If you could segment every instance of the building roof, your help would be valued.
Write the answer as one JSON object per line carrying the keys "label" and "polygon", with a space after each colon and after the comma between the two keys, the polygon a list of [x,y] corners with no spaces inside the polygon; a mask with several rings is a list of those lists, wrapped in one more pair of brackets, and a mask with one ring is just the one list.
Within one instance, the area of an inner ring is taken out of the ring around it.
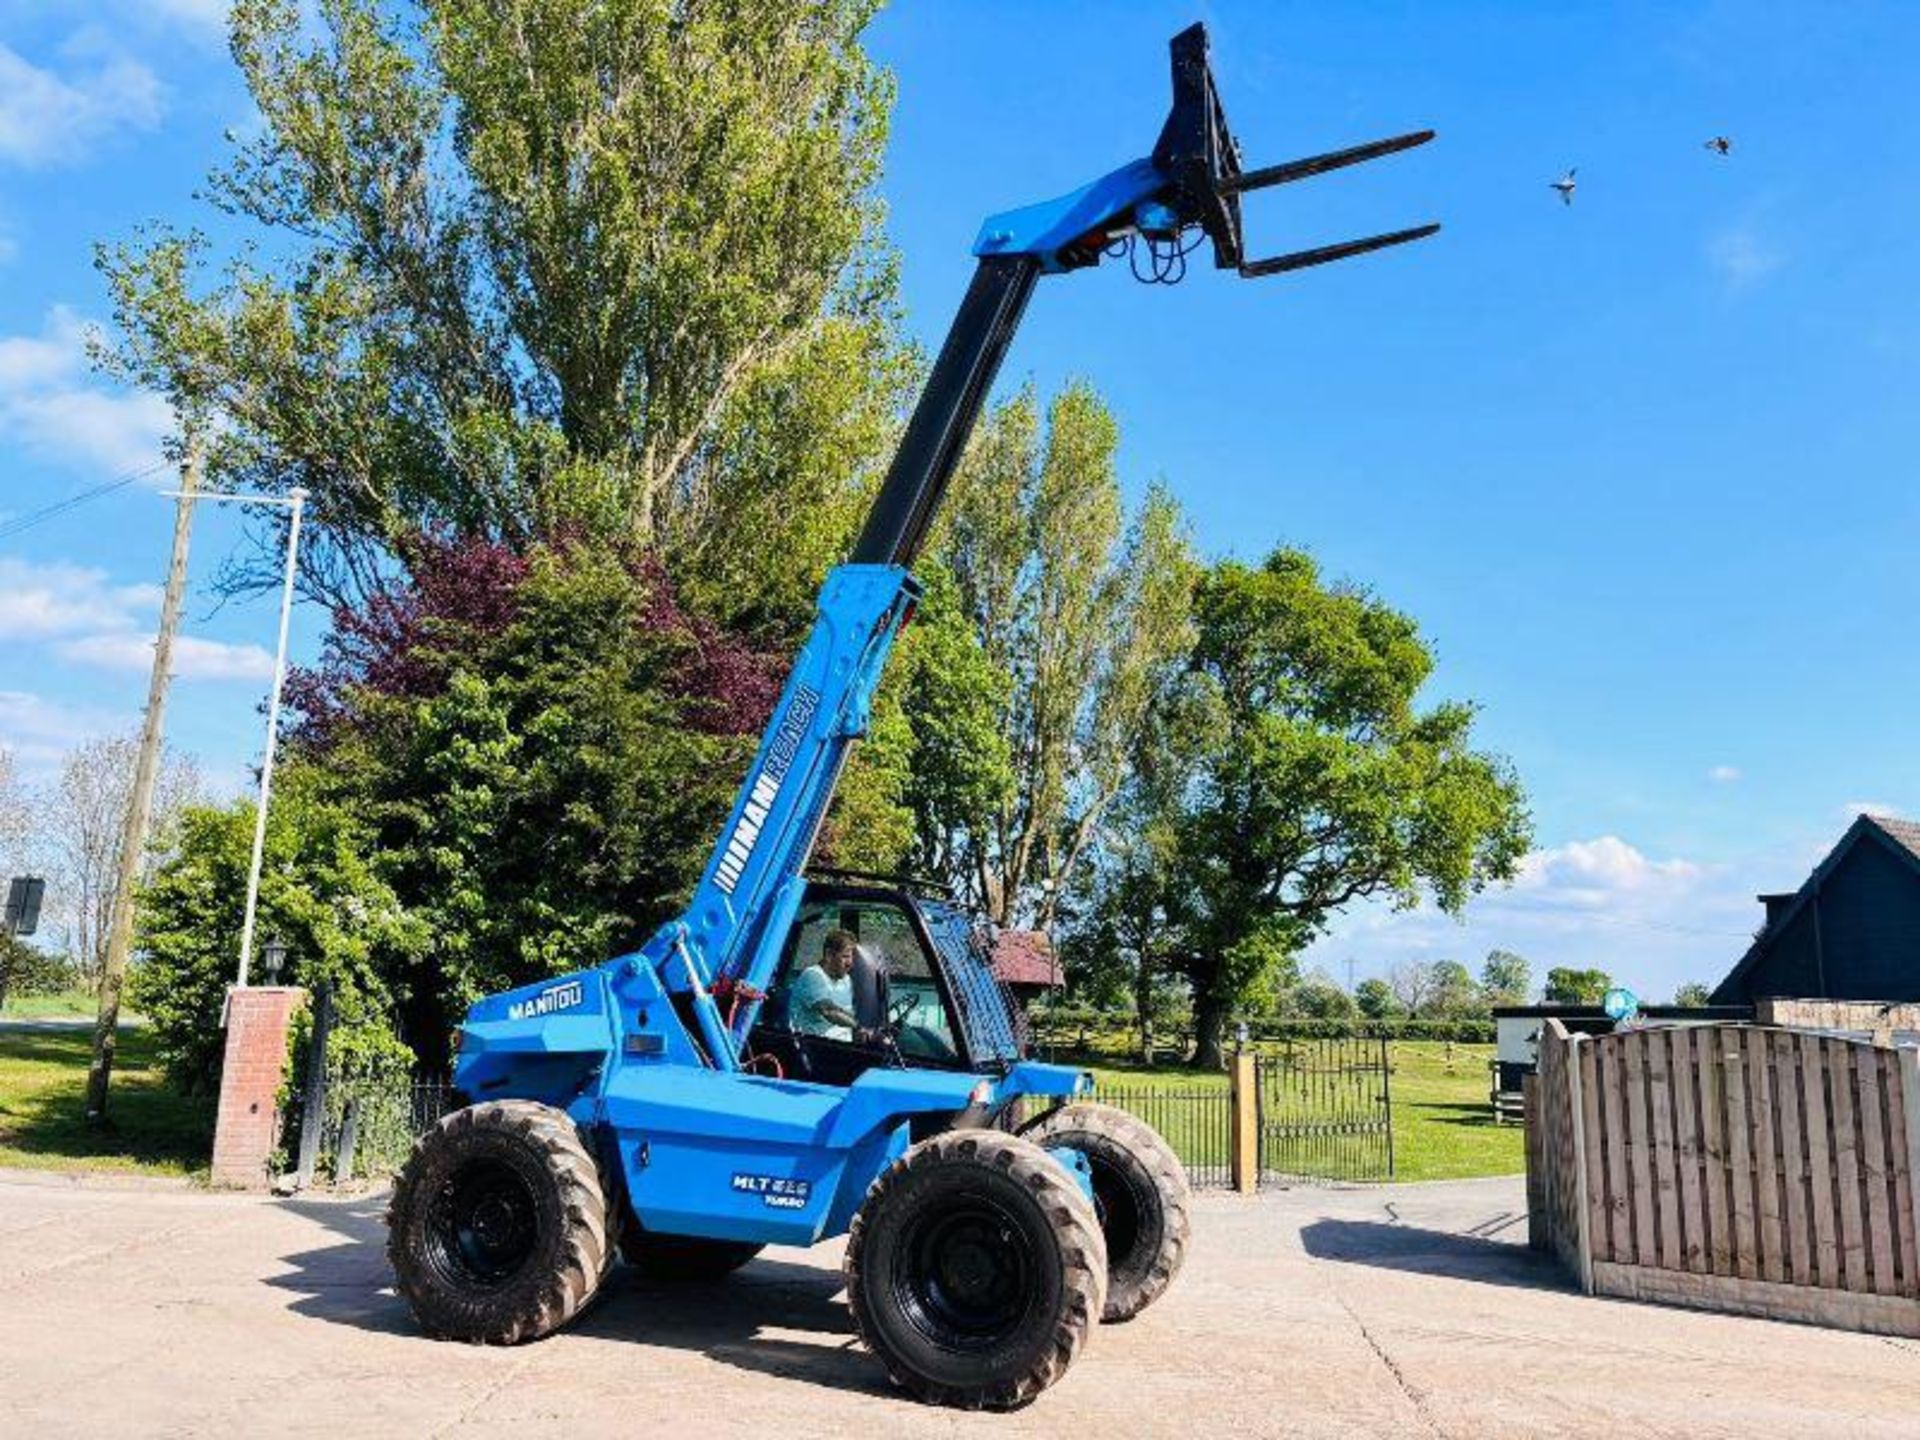
{"label": "building roof", "polygon": [[1712,993],[1715,1002],[1763,959],[1776,936],[1784,932],[1817,894],[1826,879],[1860,843],[1878,843],[1912,867],[1920,876],[1920,823],[1892,817],[1864,813],[1858,816],[1827,856],[1817,866],[1787,904],[1774,910],[1747,950]]}
{"label": "building roof", "polygon": [[1043,932],[1003,929],[995,937],[992,953],[992,966],[995,976],[1001,983],[1013,986],[1050,987],[1060,981],[1049,939]]}

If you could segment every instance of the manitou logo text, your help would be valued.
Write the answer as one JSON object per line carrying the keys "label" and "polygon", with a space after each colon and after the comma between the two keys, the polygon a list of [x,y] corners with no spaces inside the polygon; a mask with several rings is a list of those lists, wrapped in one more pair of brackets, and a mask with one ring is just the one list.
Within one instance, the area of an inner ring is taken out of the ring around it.
{"label": "manitou logo text", "polygon": [[786,716],[770,742],[765,760],[753,782],[738,819],[724,847],[713,880],[723,894],[733,894],[820,700],[818,692],[804,685],[797,688]]}
{"label": "manitou logo text", "polygon": [[516,1021],[542,1017],[559,1011],[573,1008],[583,1003],[584,995],[582,984],[578,981],[569,981],[547,987],[530,1000],[511,1003],[508,1008],[509,1019]]}

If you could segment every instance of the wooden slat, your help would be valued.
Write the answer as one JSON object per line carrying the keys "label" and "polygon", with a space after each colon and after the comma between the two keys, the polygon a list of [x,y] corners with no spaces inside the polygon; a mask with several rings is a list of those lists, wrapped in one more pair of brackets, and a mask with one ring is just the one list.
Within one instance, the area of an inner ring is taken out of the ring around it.
{"label": "wooden slat", "polygon": [[1658,1255],[1648,1105],[1647,1035],[1643,1030],[1624,1034],[1614,1042],[1621,1047],[1626,1064],[1625,1096],[1628,1114],[1628,1164],[1630,1188],[1630,1208],[1634,1217],[1635,1260],[1639,1265],[1658,1265]]}
{"label": "wooden slat", "polygon": [[1734,1238],[1728,1191],[1724,1073],[1719,1061],[1721,1026],[1703,1027],[1695,1036],[1697,1074],[1701,1085],[1702,1144],[1706,1187],[1706,1220],[1710,1266],[1714,1275],[1734,1274]]}
{"label": "wooden slat", "polygon": [[1890,1196],[1883,1095],[1884,1081],[1883,1057],[1891,1060],[1891,1052],[1857,1044],[1851,1047],[1859,1083],[1857,1116],[1860,1135],[1861,1182],[1865,1192],[1868,1250],[1872,1273],[1871,1288],[1877,1294],[1891,1295],[1899,1292],[1894,1260],[1897,1233]]}
{"label": "wooden slat", "polygon": [[1831,1157],[1832,1120],[1825,1090],[1826,1070],[1819,1037],[1801,1033],[1797,1038],[1805,1110],[1804,1123],[1813,1225],[1815,1274],[1820,1287],[1839,1288],[1842,1280]]}
{"label": "wooden slat", "polygon": [[1732,1025],[1714,1029],[1719,1043],[1719,1065],[1724,1074],[1728,1159],[1728,1187],[1733,1219],[1736,1275],[1747,1280],[1759,1277],[1751,1148],[1751,1117],[1747,1094],[1744,1057],[1745,1033]]}
{"label": "wooden slat", "polygon": [[1632,1260],[1635,1254],[1626,1151],[1626,1127],[1624,1059],[1620,1044],[1609,1037],[1595,1041],[1596,1060],[1602,1084],[1601,1109],[1606,1140],[1605,1168],[1607,1180],[1608,1242],[1606,1258],[1624,1263]]}
{"label": "wooden slat", "polygon": [[1677,1170],[1673,1128],[1673,1110],[1669,1038],[1671,1031],[1660,1029],[1645,1032],[1648,1062],[1648,1093],[1653,1144],[1653,1184],[1658,1216],[1657,1229],[1660,1264],[1667,1269],[1682,1269],[1682,1244]]}
{"label": "wooden slat", "polygon": [[1604,1134],[1601,1122],[1599,1098],[1600,1071],[1597,1059],[1598,1041],[1588,1039],[1575,1048],[1580,1077],[1580,1135],[1585,1163],[1587,1218],[1587,1241],[1589,1257],[1610,1258],[1605,1168],[1602,1150]]}
{"label": "wooden slat", "polygon": [[1920,1298],[1920,1209],[1920,1155],[1920,1055],[1910,1048],[1902,1048],[1897,1053],[1901,1115],[1905,1138],[1901,1159],[1901,1172],[1903,1180],[1903,1224],[1909,1237],[1907,1281],[1910,1293]]}
{"label": "wooden slat", "polygon": [[1672,1081],[1675,1103],[1675,1151],[1679,1174],[1680,1206],[1684,1217],[1683,1230],[1682,1268],[1695,1273],[1711,1273],[1711,1261],[1708,1249],[1699,1122],[1696,1032],[1693,1027],[1677,1027],[1672,1033]]}
{"label": "wooden slat", "polygon": [[1846,1289],[1863,1293],[1871,1289],[1861,1189],[1858,1131],[1853,1094],[1852,1056],[1853,1046],[1845,1040],[1826,1040],[1822,1045],[1830,1082],[1833,1110],[1833,1156],[1840,1227],[1842,1267]]}
{"label": "wooden slat", "polygon": [[1785,1194],[1784,1226],[1787,1244],[1787,1277],[1793,1284],[1814,1284],[1812,1224],[1809,1203],[1806,1153],[1802,1112],[1802,1081],[1797,1061],[1797,1047],[1792,1034],[1766,1031],[1765,1040],[1776,1075],[1778,1100],[1776,1115],[1780,1137],[1782,1183]]}
{"label": "wooden slat", "polygon": [[1766,1030],[1750,1030],[1745,1033],[1749,1106],[1753,1120],[1753,1157],[1760,1272],[1763,1279],[1779,1282],[1786,1276],[1775,1113],[1774,1080]]}
{"label": "wooden slat", "polygon": [[1896,1264],[1900,1278],[1899,1294],[1912,1297],[1920,1294],[1920,1287],[1916,1287],[1916,1240],[1914,1227],[1911,1158],[1906,1139],[1906,1115],[1904,1069],[1897,1051],[1885,1056],[1887,1123],[1889,1142],[1888,1162],[1893,1182]]}

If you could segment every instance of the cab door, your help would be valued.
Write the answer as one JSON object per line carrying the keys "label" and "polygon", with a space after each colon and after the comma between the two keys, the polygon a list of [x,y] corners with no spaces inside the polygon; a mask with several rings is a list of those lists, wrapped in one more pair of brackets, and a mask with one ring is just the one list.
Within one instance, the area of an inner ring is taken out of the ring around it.
{"label": "cab door", "polygon": [[[889,1065],[949,1069],[966,1069],[951,1011],[914,915],[897,898],[880,893],[810,891],[786,940],[777,974],[752,1035],[753,1053],[771,1058],[786,1077],[844,1086],[872,1067]],[[887,977],[885,1014],[857,1014],[859,1029],[831,1024],[824,1015],[799,1014],[796,981],[809,968],[821,964],[826,938],[833,930],[844,930]]]}

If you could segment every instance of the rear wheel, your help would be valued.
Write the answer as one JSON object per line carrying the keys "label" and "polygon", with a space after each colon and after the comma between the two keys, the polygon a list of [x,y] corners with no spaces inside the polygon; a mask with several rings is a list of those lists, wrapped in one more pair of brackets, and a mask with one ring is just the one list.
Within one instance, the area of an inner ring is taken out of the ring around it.
{"label": "rear wheel", "polygon": [[650,1279],[671,1282],[694,1283],[718,1281],[742,1267],[765,1247],[757,1243],[725,1241],[644,1231],[631,1217],[620,1241],[621,1256]]}
{"label": "rear wheel", "polygon": [[538,1338],[560,1327],[589,1304],[606,1270],[610,1247],[608,1206],[598,1169],[573,1122],[562,1112],[531,1101],[496,1101],[456,1111],[420,1138],[397,1179],[388,1213],[388,1252],[399,1290],[423,1328],[436,1336],[486,1344],[513,1344]]}
{"label": "rear wheel", "polygon": [[1044,1148],[1067,1147],[1079,1151],[1089,1162],[1095,1202],[1108,1252],[1108,1283],[1103,1320],[1110,1323],[1131,1319],[1164,1293],[1183,1264],[1189,1237],[1190,1188],[1183,1166],[1162,1137],[1144,1121],[1113,1107],[1086,1102],[1064,1105],[1037,1119],[1023,1134]]}
{"label": "rear wheel", "polygon": [[1011,1409],[1026,1403],[1065,1373],[1102,1311],[1106,1285],[1106,1253],[1094,1209],[1068,1172],[1034,1144],[996,1130],[947,1131],[914,1145],[876,1181],[852,1224],[844,1266],[857,1331],[899,1385],[927,1401],[969,1408]]}

